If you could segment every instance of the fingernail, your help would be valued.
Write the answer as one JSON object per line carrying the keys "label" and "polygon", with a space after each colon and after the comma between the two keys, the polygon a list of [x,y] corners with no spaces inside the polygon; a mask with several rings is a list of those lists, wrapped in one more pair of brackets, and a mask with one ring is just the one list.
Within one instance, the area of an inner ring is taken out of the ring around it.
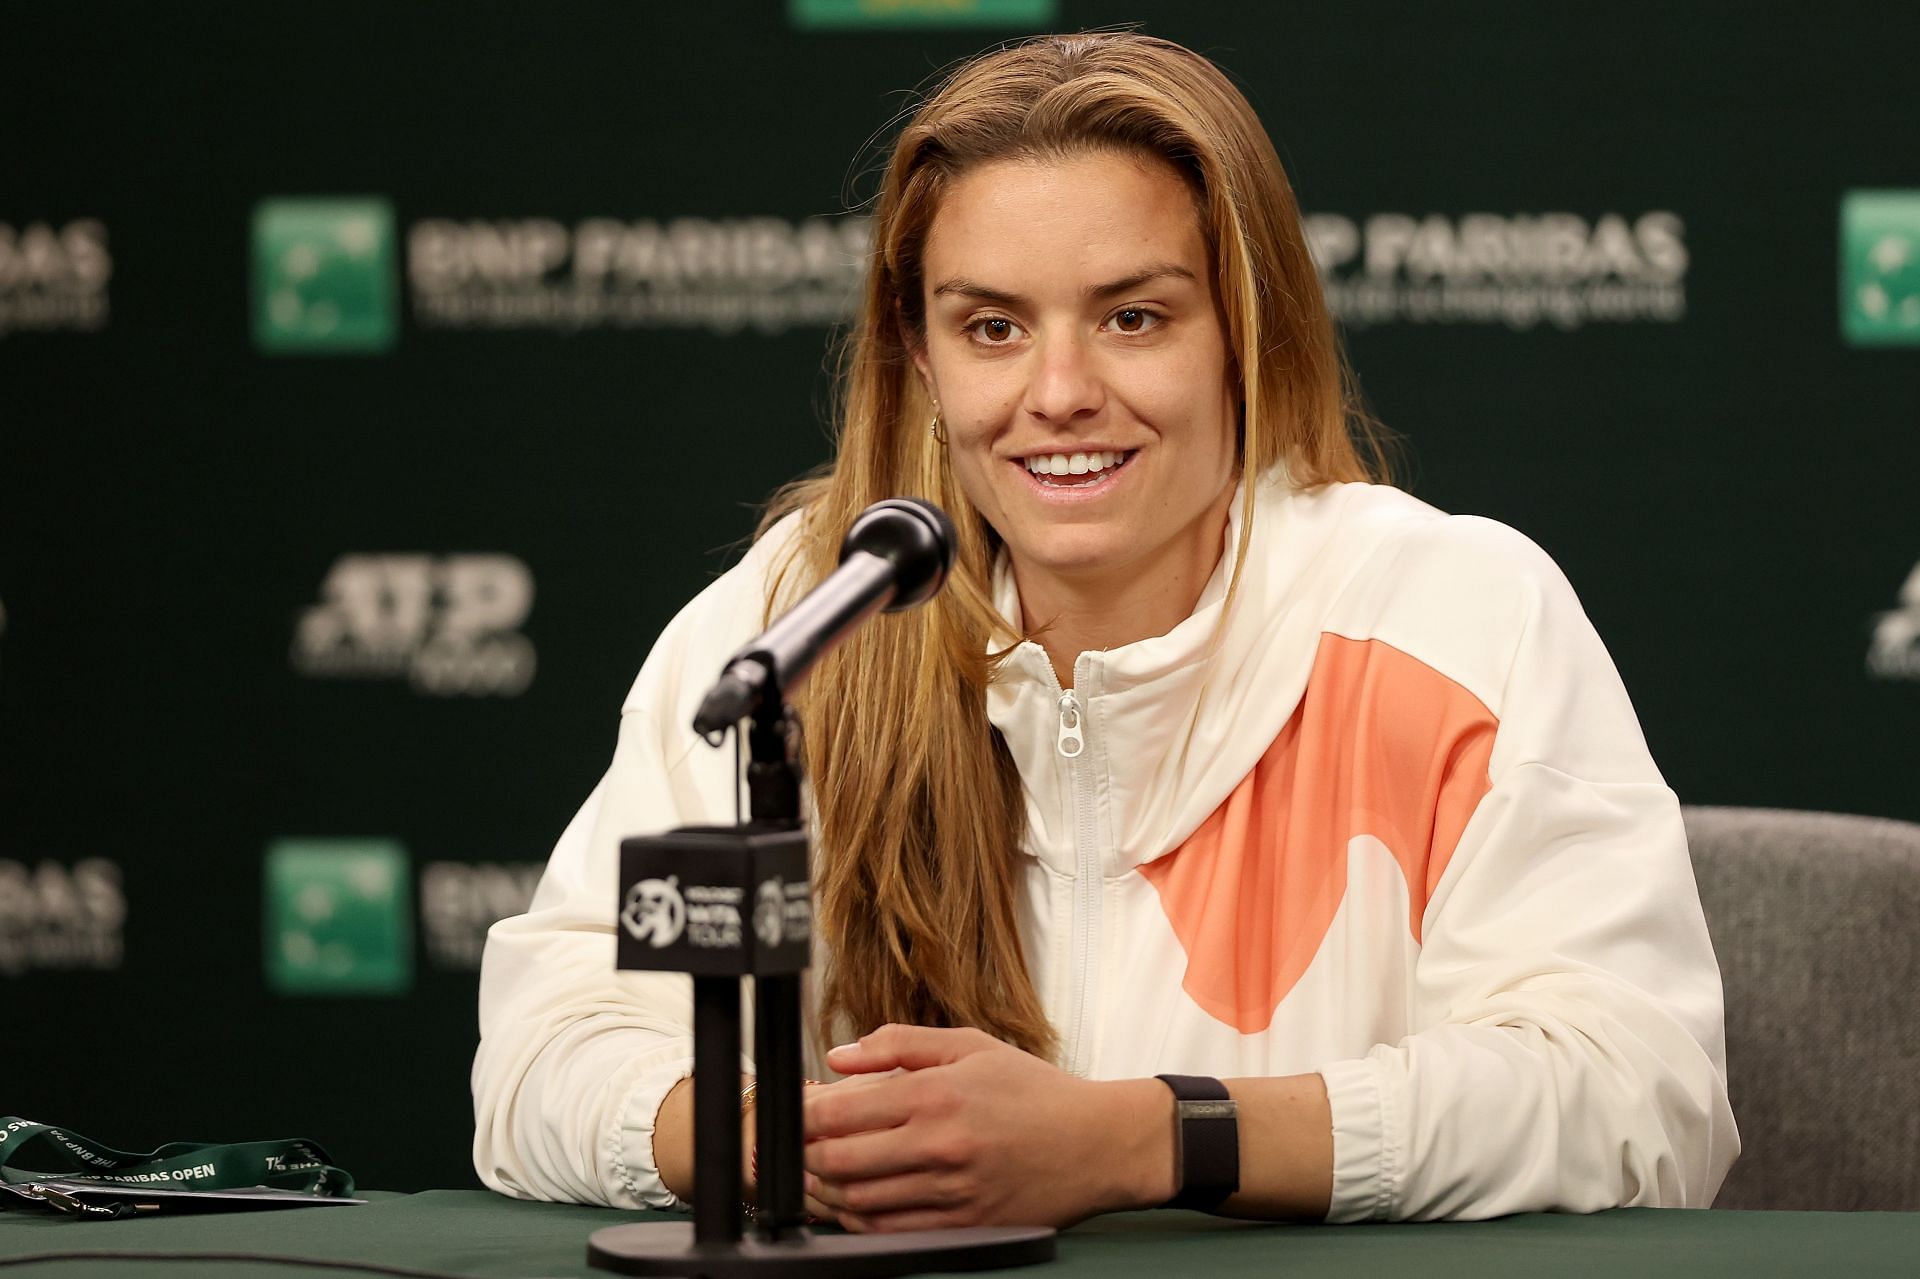
{"label": "fingernail", "polygon": [[829,1055],[847,1052],[859,1046],[857,1042],[852,1042],[835,1046],[829,1050]]}

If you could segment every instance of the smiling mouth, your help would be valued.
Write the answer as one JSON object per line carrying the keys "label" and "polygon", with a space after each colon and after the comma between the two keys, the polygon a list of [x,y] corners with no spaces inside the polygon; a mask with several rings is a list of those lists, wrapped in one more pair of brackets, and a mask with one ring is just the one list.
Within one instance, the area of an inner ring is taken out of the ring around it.
{"label": "smiling mouth", "polygon": [[1137,450],[1114,450],[1083,453],[1038,455],[1012,461],[1024,468],[1042,487],[1068,489],[1084,489],[1098,486],[1108,481],[1137,455]]}

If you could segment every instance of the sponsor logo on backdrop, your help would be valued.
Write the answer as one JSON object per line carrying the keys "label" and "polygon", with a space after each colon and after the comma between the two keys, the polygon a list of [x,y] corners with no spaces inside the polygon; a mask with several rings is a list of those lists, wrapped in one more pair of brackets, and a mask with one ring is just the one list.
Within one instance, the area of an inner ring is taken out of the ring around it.
{"label": "sponsor logo on backdrop", "polygon": [[1059,0],[788,0],[789,21],[797,29],[1020,26],[1046,27],[1055,24]]}
{"label": "sponsor logo on backdrop", "polygon": [[1875,617],[1867,662],[1869,674],[1884,679],[1920,680],[1920,563],[1916,565],[1899,592],[1900,606]]}
{"label": "sponsor logo on backdrop", "polygon": [[437,860],[422,867],[420,883],[420,907],[428,958],[438,967],[459,970],[478,970],[488,930],[495,921],[527,912],[545,865],[541,862],[469,864]]}
{"label": "sponsor logo on backdrop", "polygon": [[869,241],[868,218],[852,215],[791,220],[775,217],[640,219],[589,218],[570,225],[547,218],[478,220],[424,219],[409,226],[407,275],[414,318],[422,327],[574,331],[597,328],[697,329],[725,333],[748,329],[772,333],[798,327],[824,326],[850,319],[856,311]]}
{"label": "sponsor logo on backdrop", "polygon": [[533,644],[519,629],[531,611],[534,595],[533,574],[522,560],[505,554],[353,554],[336,559],[320,588],[320,602],[308,608],[297,623],[291,651],[293,669],[311,678],[370,680],[404,679],[422,695],[515,697],[526,691],[535,676],[536,656]]}
{"label": "sponsor logo on backdrop", "polygon": [[337,354],[387,351],[393,343],[398,329],[394,218],[389,202],[376,198],[269,198],[255,206],[252,229],[253,329],[256,348],[270,354],[301,353]]}
{"label": "sponsor logo on backdrop", "polygon": [[34,865],[0,858],[0,977],[18,977],[35,970],[114,970],[121,967],[124,950],[123,927],[128,912],[120,865],[107,859],[89,858],[67,865],[46,859]]}
{"label": "sponsor logo on backdrop", "polygon": [[1854,191],[1844,197],[1841,220],[1841,310],[1843,334],[1851,345],[1920,344],[1920,190],[1903,191]]}
{"label": "sponsor logo on backdrop", "polygon": [[78,218],[64,222],[38,221],[22,224],[0,222],[0,339],[12,332],[69,330],[94,332],[105,327],[110,316],[108,285],[113,270],[106,225],[97,218]]}
{"label": "sponsor logo on backdrop", "polygon": [[280,995],[334,994],[403,995],[412,984],[413,966],[408,857],[403,845],[391,839],[280,839],[267,848],[264,872],[264,921],[265,963],[268,986]]}
{"label": "sponsor logo on backdrop", "polygon": [[1572,331],[1588,324],[1673,323],[1685,317],[1688,256],[1682,219],[1672,211],[1657,210],[1631,215],[1608,212],[1592,217],[1566,212],[1515,214],[1480,212],[1456,215],[1384,212],[1358,217],[1316,212],[1303,220],[1330,306],[1337,318],[1352,329],[1387,324],[1484,324],[1524,331],[1543,326]]}

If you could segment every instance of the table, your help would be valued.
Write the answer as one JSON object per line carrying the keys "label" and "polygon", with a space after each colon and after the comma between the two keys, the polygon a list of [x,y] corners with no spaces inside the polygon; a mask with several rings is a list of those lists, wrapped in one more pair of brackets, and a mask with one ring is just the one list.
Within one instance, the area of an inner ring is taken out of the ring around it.
{"label": "table", "polygon": [[[1627,1209],[1586,1216],[1539,1214],[1474,1223],[1325,1226],[1233,1222],[1185,1212],[1135,1213],[1094,1219],[1062,1235],[1057,1263],[1016,1273],[1060,1279],[1184,1279],[1188,1276],[1345,1276],[1418,1275],[1422,1279],[1540,1279],[1545,1276],[1639,1279],[1646,1276],[1747,1279],[1757,1275],[1920,1276],[1920,1213],[1768,1213]],[[84,1222],[50,1215],[0,1212],[0,1279],[85,1279],[90,1276],[207,1276],[211,1279],[281,1279],[361,1272],[258,1263],[67,1261],[9,1265],[11,1260],[53,1251],[257,1252],[333,1261],[365,1261],[463,1276],[605,1276],[585,1265],[586,1238],[600,1226],[663,1218],[661,1214],[518,1202],[483,1191],[434,1191],[415,1194],[368,1193],[369,1206]]]}

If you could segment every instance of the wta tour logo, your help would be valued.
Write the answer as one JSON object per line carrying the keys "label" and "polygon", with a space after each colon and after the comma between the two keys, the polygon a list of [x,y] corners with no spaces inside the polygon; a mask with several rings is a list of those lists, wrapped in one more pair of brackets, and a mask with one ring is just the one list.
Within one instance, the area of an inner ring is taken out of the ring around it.
{"label": "wta tour logo", "polygon": [[308,608],[297,623],[291,653],[293,669],[310,678],[369,680],[405,679],[422,696],[515,696],[524,693],[534,678],[537,658],[533,644],[519,629],[531,611],[535,580],[525,563],[511,555],[348,554],[335,561],[322,584],[320,602]]}
{"label": "wta tour logo", "polygon": [[372,198],[276,199],[264,200],[255,208],[252,231],[253,331],[256,348],[268,354],[384,352],[393,345],[398,326],[393,212],[386,200]]}
{"label": "wta tour logo", "polygon": [[669,876],[665,879],[651,878],[639,881],[628,890],[620,917],[621,924],[635,941],[644,942],[657,949],[668,947],[679,939],[686,926],[686,902],[679,890],[677,876]]}
{"label": "wta tour logo", "polygon": [[1331,213],[1312,214],[1303,220],[1331,310],[1341,322],[1356,328],[1395,323],[1497,325],[1519,331],[1544,326],[1573,331],[1591,323],[1675,323],[1685,317],[1688,256],[1682,220],[1672,211],[1654,210],[1633,217],[1609,212],[1590,220],[1575,213],[1427,215],[1377,213],[1358,219]]}
{"label": "wta tour logo", "polygon": [[1900,607],[1878,615],[1873,624],[1873,634],[1867,661],[1868,673],[1883,679],[1920,680],[1920,563],[1916,565],[1900,591]]}
{"label": "wta tour logo", "polygon": [[757,891],[753,919],[753,925],[756,936],[764,946],[771,948],[780,946],[784,933],[785,895],[783,882],[777,877],[762,883]]}
{"label": "wta tour logo", "polygon": [[1843,333],[1849,344],[1857,346],[1920,345],[1920,191],[1854,191],[1844,198],[1841,217],[1841,312]]}
{"label": "wta tour logo", "polygon": [[682,887],[677,875],[664,877],[637,880],[626,893],[619,916],[620,925],[635,942],[642,942],[654,949],[667,949],[684,939],[694,949],[741,950],[745,936],[742,912],[746,892],[740,887],[723,884],[692,884]]}
{"label": "wta tour logo", "polygon": [[61,223],[38,221],[19,226],[0,221],[0,339],[12,332],[53,331],[98,331],[106,326],[109,316],[108,285],[114,266],[107,247],[107,228],[98,218],[80,218]]}

